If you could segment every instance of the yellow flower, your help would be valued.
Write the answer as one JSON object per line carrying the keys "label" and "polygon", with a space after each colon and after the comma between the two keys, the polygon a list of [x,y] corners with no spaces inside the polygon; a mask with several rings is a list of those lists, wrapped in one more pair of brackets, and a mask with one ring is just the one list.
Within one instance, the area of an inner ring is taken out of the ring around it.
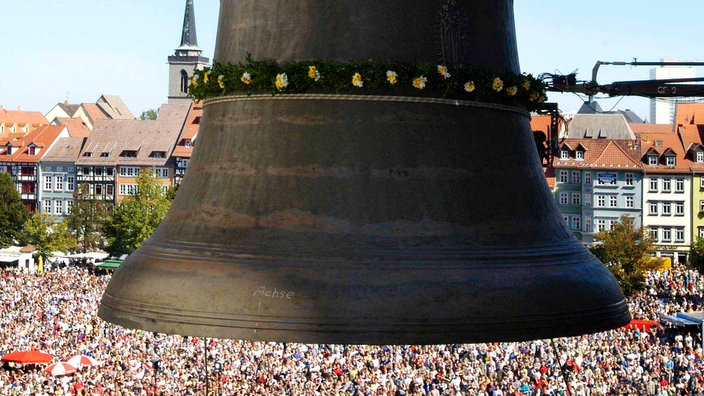
{"label": "yellow flower", "polygon": [[247,72],[244,72],[241,78],[241,81],[245,84],[249,85],[251,82],[251,74]]}
{"label": "yellow flower", "polygon": [[427,82],[427,78],[423,76],[419,76],[413,80],[413,86],[418,89],[421,90],[425,88]]}
{"label": "yellow flower", "polygon": [[204,81],[203,81],[206,85],[209,81],[209,77],[211,73],[211,71],[206,71],[204,74]]}
{"label": "yellow flower", "polygon": [[529,97],[530,102],[531,101],[535,101],[539,99],[540,95],[536,92],[534,91],[533,93],[532,91]]}
{"label": "yellow flower", "polygon": [[475,84],[473,81],[469,81],[464,84],[464,89],[465,91],[470,93],[474,91],[475,89]]}
{"label": "yellow flower", "polygon": [[282,74],[277,74],[276,79],[275,85],[278,90],[280,91],[287,87],[288,85],[288,78],[286,74],[284,73],[280,73]]}
{"label": "yellow flower", "polygon": [[512,87],[508,87],[506,91],[509,96],[513,96],[516,95],[517,91],[517,87],[515,86],[510,86]]}
{"label": "yellow flower", "polygon": [[357,87],[363,87],[363,82],[362,77],[359,73],[355,73],[352,78],[352,85],[356,86]]}
{"label": "yellow flower", "polygon": [[197,87],[198,83],[198,81],[200,77],[198,74],[196,74],[191,78],[190,83],[190,85],[194,87]]}
{"label": "yellow flower", "polygon": [[225,89],[224,79],[224,75],[219,75],[217,80],[220,88],[223,89]]}
{"label": "yellow flower", "polygon": [[392,85],[396,84],[398,81],[397,77],[398,77],[396,72],[389,70],[387,70],[386,75],[387,81]]}
{"label": "yellow flower", "polygon": [[529,89],[531,84],[529,80],[528,79],[524,79],[522,85],[522,87],[526,90],[528,90]]}
{"label": "yellow flower", "polygon": [[316,67],[314,66],[309,66],[308,76],[316,81],[318,81],[320,78],[320,74]]}
{"label": "yellow flower", "polygon": [[438,73],[444,77],[446,79],[450,78],[451,75],[450,74],[448,71],[447,67],[443,65],[437,65],[437,69]]}
{"label": "yellow flower", "polygon": [[501,91],[503,88],[503,81],[498,77],[497,77],[493,80],[492,89],[495,90],[497,92]]}

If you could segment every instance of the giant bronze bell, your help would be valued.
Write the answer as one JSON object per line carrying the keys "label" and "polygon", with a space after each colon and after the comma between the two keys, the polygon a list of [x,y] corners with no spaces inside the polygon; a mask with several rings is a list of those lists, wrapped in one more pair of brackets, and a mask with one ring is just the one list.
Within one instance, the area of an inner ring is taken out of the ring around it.
{"label": "giant bronze bell", "polygon": [[[610,272],[572,236],[562,219],[544,178],[531,133],[529,113],[521,107],[426,97],[382,95],[270,95],[230,95],[206,100],[199,136],[187,174],[170,211],[154,235],[126,260],[114,275],[102,299],[98,316],[120,326],[181,335],[286,342],[357,344],[428,344],[525,340],[591,333],[624,325],[631,319],[622,293]],[[254,59],[272,58],[279,62],[320,59],[342,62],[383,59],[414,63],[432,62],[461,63],[496,70],[519,71],[512,0],[353,0],[222,0],[215,59],[223,63],[239,63],[250,53]]]}

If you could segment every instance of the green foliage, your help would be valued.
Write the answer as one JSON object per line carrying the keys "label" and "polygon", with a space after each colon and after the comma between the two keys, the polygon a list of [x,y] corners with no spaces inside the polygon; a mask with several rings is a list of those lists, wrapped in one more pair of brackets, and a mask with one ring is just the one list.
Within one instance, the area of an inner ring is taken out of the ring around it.
{"label": "green foliage", "polygon": [[[438,97],[514,105],[522,104],[529,110],[539,109],[545,98],[546,87],[545,83],[529,74],[518,74],[508,71],[495,71],[481,68],[473,69],[466,65],[446,65],[448,74],[441,74],[441,64],[413,64],[398,62],[369,60],[362,62],[342,63],[324,60],[290,62],[280,65],[271,59],[255,60],[248,54],[245,62],[237,65],[216,63],[210,68],[195,71],[190,83],[189,94],[197,100],[224,95],[261,93],[280,94],[312,93],[335,94],[397,95]],[[287,86],[276,86],[277,76],[284,74],[287,78]],[[421,89],[413,81],[421,76],[426,78],[425,86]],[[361,87],[353,84],[353,77],[358,72],[361,78]],[[501,88],[493,84],[497,77],[503,82]],[[389,78],[387,71],[395,72],[394,78]]]}
{"label": "green foliage", "polygon": [[74,194],[74,204],[66,219],[67,228],[75,238],[80,246],[84,247],[87,251],[98,247],[103,236],[101,230],[102,225],[106,220],[110,213],[110,205],[103,201],[93,199],[89,194],[87,184],[79,184]]}
{"label": "green foliage", "polygon": [[617,279],[625,295],[629,297],[644,288],[644,279],[646,271],[657,268],[661,264],[661,260],[651,257],[655,250],[652,239],[649,234],[645,233],[643,227],[636,228],[633,219],[625,215],[618,222],[613,224],[609,231],[604,230],[595,235],[596,243],[591,250],[609,269]]}
{"label": "green foliage", "polygon": [[704,272],[704,239],[697,237],[695,241],[691,244],[690,249],[690,265],[700,272]]}
{"label": "green foliage", "polygon": [[156,179],[153,172],[143,169],[137,178],[138,187],[135,193],[122,200],[115,208],[111,217],[104,223],[103,230],[109,245],[106,251],[114,256],[130,253],[139,247],[156,229],[166,214],[171,203]]}
{"label": "green foliage", "polygon": [[143,113],[139,116],[140,120],[156,120],[158,116],[158,114],[157,110],[153,109],[149,109],[149,110],[142,112]]}
{"label": "green foliage", "polygon": [[29,212],[23,203],[14,183],[10,175],[4,172],[0,172],[0,249],[9,246],[15,243],[19,236],[23,226],[29,216]]}
{"label": "green foliage", "polygon": [[36,248],[40,255],[45,258],[49,256],[52,251],[59,251],[66,252],[76,247],[76,240],[69,231],[66,221],[59,221],[57,217],[41,213],[32,213],[25,225],[20,236],[20,240],[22,244],[31,244]]}

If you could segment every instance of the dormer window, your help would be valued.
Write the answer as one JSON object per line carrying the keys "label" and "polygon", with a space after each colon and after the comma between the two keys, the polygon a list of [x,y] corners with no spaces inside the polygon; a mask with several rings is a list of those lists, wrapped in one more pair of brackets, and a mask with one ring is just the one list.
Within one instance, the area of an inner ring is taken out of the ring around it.
{"label": "dormer window", "polygon": [[696,154],[696,162],[700,163],[704,162],[704,151],[697,151]]}
{"label": "dormer window", "polygon": [[137,157],[137,151],[135,150],[123,150],[120,155],[120,157],[135,158]]}
{"label": "dormer window", "polygon": [[110,153],[108,152],[102,152],[100,156],[101,157],[109,157]]}
{"label": "dormer window", "polygon": [[166,158],[166,152],[162,151],[152,151],[149,156],[149,157],[154,158]]}
{"label": "dormer window", "polygon": [[657,166],[658,163],[658,159],[657,155],[649,155],[648,158],[648,165],[651,166]]}
{"label": "dormer window", "polygon": [[30,145],[28,148],[28,155],[33,156],[37,154],[37,147],[33,145]]}
{"label": "dormer window", "polygon": [[584,158],[584,151],[582,150],[579,150],[575,151],[575,158],[578,160],[583,160]]}
{"label": "dormer window", "polygon": [[192,146],[192,142],[191,139],[184,139],[184,146],[188,148],[190,148]]}
{"label": "dormer window", "polygon": [[669,166],[674,167],[675,165],[675,157],[673,156],[666,156],[665,158],[666,162],[666,166]]}
{"label": "dormer window", "polygon": [[13,147],[12,145],[8,143],[6,146],[6,151],[4,152],[8,155],[11,155],[13,152]]}
{"label": "dormer window", "polygon": [[85,157],[92,157],[92,152],[84,152],[83,155]]}
{"label": "dormer window", "polygon": [[564,149],[560,151],[560,159],[565,160],[569,158],[569,151]]}

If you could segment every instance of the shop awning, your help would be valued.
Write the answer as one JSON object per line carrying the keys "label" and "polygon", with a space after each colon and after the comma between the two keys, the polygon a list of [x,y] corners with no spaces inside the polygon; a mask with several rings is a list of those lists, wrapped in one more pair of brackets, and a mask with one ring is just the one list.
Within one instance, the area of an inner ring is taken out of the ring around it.
{"label": "shop awning", "polygon": [[122,263],[122,261],[118,260],[107,260],[105,261],[97,264],[96,266],[97,268],[114,270],[115,269],[119,268]]}

